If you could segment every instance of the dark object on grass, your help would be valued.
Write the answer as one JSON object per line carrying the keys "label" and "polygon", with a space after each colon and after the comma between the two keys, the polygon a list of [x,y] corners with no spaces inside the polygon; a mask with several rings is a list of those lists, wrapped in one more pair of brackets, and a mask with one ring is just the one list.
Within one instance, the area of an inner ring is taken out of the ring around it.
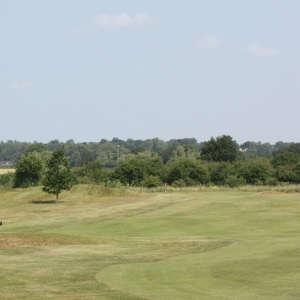
{"label": "dark object on grass", "polygon": [[2,221],[0,221],[0,227],[2,225]]}

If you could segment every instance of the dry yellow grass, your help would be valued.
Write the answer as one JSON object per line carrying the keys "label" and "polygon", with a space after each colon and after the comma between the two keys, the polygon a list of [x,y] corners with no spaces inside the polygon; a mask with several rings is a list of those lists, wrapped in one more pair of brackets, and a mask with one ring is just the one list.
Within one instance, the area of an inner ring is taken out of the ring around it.
{"label": "dry yellow grass", "polygon": [[15,172],[15,169],[0,169],[0,175],[5,174],[11,172]]}

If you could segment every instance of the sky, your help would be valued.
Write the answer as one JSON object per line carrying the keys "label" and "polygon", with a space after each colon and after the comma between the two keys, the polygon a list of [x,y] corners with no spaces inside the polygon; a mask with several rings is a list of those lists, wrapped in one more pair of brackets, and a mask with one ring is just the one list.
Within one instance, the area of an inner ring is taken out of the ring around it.
{"label": "sky", "polygon": [[200,142],[222,135],[229,135],[240,143],[248,141],[275,142],[299,142],[300,110],[300,0],[294,0],[146,0],[47,0],[0,0],[0,98],[1,106],[0,129],[0,140],[7,140],[47,142],[54,139],[65,141],[72,139],[76,142],[98,142],[102,139],[149,139],[157,137],[164,140],[194,137]]}

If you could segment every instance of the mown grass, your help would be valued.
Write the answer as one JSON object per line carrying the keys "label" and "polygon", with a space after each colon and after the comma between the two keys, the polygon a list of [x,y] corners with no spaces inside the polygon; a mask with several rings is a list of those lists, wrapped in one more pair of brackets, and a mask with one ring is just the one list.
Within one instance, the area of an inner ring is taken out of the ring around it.
{"label": "mown grass", "polygon": [[22,189],[0,189],[0,220],[4,222],[0,229],[1,299],[8,299],[174,299],[299,299],[300,261],[299,219],[300,197],[297,193],[283,193],[279,191],[252,191],[204,189],[174,189],[163,192],[149,193],[145,191],[126,189],[111,189],[90,185],[79,185],[61,195],[59,204],[55,203],[54,197],[43,193],[40,188]]}

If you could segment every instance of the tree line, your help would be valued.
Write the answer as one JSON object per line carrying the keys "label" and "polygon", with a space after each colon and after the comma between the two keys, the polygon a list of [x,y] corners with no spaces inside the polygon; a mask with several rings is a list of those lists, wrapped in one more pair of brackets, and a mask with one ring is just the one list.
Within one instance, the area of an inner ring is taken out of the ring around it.
{"label": "tree line", "polygon": [[[181,147],[186,148],[185,151],[200,151],[205,142],[198,142],[195,138],[173,139],[166,141],[156,138],[144,140],[135,140],[131,139],[123,140],[114,138],[110,141],[101,138],[100,142],[91,142],[75,143],[73,139],[65,142],[61,142],[56,139],[44,144],[36,142],[32,143],[14,141],[0,142],[0,161],[10,161],[16,164],[21,160],[23,156],[35,151],[40,152],[45,151],[52,152],[59,149],[63,146],[65,150],[65,156],[69,159],[70,167],[79,167],[84,165],[89,162],[99,161],[105,168],[112,168],[116,167],[118,158],[143,148],[146,151],[157,154],[162,158],[165,165],[174,155],[174,151],[182,151]],[[241,150],[240,159],[244,159],[254,157],[262,157],[273,158],[273,153],[281,149],[287,148],[293,143],[278,142],[274,144],[249,141],[236,146]]]}
{"label": "tree line", "polygon": [[[70,170],[68,179],[69,185],[81,183],[101,184],[110,187],[132,186],[149,187],[157,187],[166,184],[178,187],[201,185],[223,185],[234,187],[245,185],[276,185],[282,182],[300,183],[300,143],[281,143],[274,147],[271,156],[248,153],[249,149],[255,148],[250,142],[242,147],[235,142],[231,136],[224,135],[202,143],[201,147],[192,139],[188,140],[196,143],[181,145],[187,140],[173,140],[178,145],[165,147],[159,152],[151,151],[139,145],[124,155],[121,151],[114,168],[109,168],[91,151],[84,147],[80,153],[81,161],[79,166],[73,165]],[[60,148],[51,152],[43,144],[33,143],[26,150],[20,161],[16,165],[16,170],[15,174],[0,175],[0,185],[19,187],[23,188],[45,184],[45,179],[49,170],[49,161],[58,150],[68,163],[68,167],[72,164],[65,145],[59,145]],[[115,144],[121,146],[119,139]]]}

